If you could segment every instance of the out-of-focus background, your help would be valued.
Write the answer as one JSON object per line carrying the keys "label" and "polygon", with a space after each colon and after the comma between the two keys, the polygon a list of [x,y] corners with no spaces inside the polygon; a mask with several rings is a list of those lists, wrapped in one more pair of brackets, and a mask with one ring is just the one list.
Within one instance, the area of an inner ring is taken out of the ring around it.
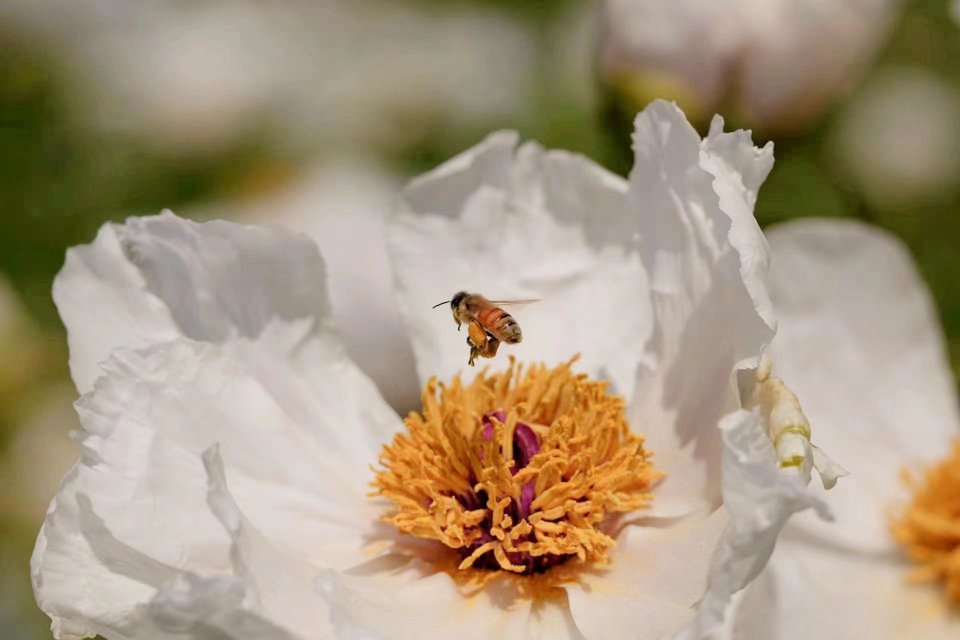
{"label": "out-of-focus background", "polygon": [[[350,247],[350,238],[377,238],[400,184],[503,127],[547,145],[582,152],[619,174],[629,171],[631,117],[653,98],[675,99],[704,133],[715,111],[736,127],[753,128],[755,143],[776,142],[776,164],[761,193],[756,213],[763,226],[801,216],[857,217],[894,231],[911,247],[936,298],[956,371],[960,371],[960,3],[946,0],[498,0],[0,0],[0,638],[50,638],[49,621],[33,604],[27,560],[56,484],[78,455],[68,433],[79,426],[71,405],[77,396],[68,375],[65,336],[49,292],[68,246],[91,241],[101,223],[169,208],[184,216],[285,224],[314,235],[331,267],[334,305],[374,318],[391,315],[387,266],[378,242]],[[409,348],[358,323],[344,328],[353,355],[398,409],[409,409],[412,392],[387,369],[411,358]]]}

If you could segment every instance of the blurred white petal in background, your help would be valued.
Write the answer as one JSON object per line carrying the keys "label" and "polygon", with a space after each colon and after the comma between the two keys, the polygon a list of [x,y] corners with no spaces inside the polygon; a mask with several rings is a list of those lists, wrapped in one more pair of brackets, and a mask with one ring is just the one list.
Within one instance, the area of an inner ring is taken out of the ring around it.
{"label": "blurred white petal in background", "polygon": [[880,48],[895,16],[896,0],[721,0],[707,3],[696,0],[607,0],[603,52],[604,71],[610,81],[642,101],[646,92],[669,93],[688,110],[696,109],[699,114],[711,114],[728,102],[740,109],[756,128],[793,129],[814,116],[838,93],[847,89]]}
{"label": "blurred white petal in background", "polygon": [[142,135],[161,147],[206,149],[218,143],[227,143],[262,127],[293,148],[320,143],[368,143],[379,147],[409,133],[410,125],[434,117],[459,126],[484,125],[491,117],[520,114],[526,106],[534,67],[533,43],[529,33],[499,12],[475,7],[415,7],[375,0],[261,3],[253,1],[181,3],[82,0],[65,5],[49,0],[11,0],[6,10],[8,24],[27,35],[47,38],[58,48],[73,83],[73,100],[95,127]]}
{"label": "blurred white petal in background", "polygon": [[960,170],[960,93],[955,86],[929,71],[919,68],[893,68],[885,71],[874,78],[845,110],[838,124],[833,146],[836,155],[873,205],[881,208],[906,204],[922,199],[947,197],[955,193]]}

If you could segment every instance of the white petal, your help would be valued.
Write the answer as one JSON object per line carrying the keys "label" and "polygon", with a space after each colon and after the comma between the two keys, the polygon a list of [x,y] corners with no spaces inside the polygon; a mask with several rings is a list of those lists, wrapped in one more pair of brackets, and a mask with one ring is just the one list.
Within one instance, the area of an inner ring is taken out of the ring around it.
{"label": "white petal", "polygon": [[629,414],[635,429],[644,434],[659,466],[668,476],[658,491],[653,509],[660,514],[677,514],[719,503],[720,436],[715,427],[732,404],[729,383],[733,369],[756,366],[763,348],[774,335],[774,323],[765,289],[766,246],[751,217],[756,191],[770,167],[769,150],[750,149],[745,134],[721,134],[716,126],[704,145],[677,106],[657,101],[636,117],[634,139],[636,162],[630,176],[630,197],[640,216],[643,260],[649,276],[655,326],[637,379],[637,393]]}
{"label": "white petal", "polygon": [[892,549],[886,521],[886,510],[904,496],[900,473],[903,467],[942,457],[960,430],[955,384],[946,361],[943,338],[929,294],[903,245],[885,232],[854,222],[812,220],[787,224],[770,230],[769,237],[776,260],[771,271],[781,330],[770,348],[775,367],[801,400],[818,445],[842,461],[852,475],[825,496],[839,522],[824,529],[813,518],[799,518],[796,522],[829,540],[839,540],[858,549]]}
{"label": "white petal", "polygon": [[701,167],[714,176],[713,187],[719,199],[720,208],[732,219],[728,240],[740,255],[740,271],[757,313],[768,327],[776,331],[776,320],[769,292],[768,274],[769,264],[769,246],[753,214],[760,187],[774,166],[773,143],[769,142],[761,149],[754,146],[749,131],[723,132],[724,120],[718,114],[713,118],[708,136],[701,144]]}
{"label": "white petal", "polygon": [[136,640],[307,640],[302,636],[294,635],[259,614],[246,609],[243,605],[245,594],[242,582],[233,576],[219,576],[203,577],[189,573],[182,573],[162,587],[145,608],[141,628],[135,636]]}
{"label": "white petal", "polygon": [[[57,497],[51,505],[31,559],[31,576],[37,605],[52,618],[51,628],[55,638],[90,637],[100,634],[124,639],[133,637],[128,631],[137,619],[136,606],[149,600],[164,581],[176,574],[172,568],[124,548],[105,529],[90,508],[89,498],[79,492],[78,468],[74,468],[64,479]],[[120,566],[113,558],[122,559]]]}
{"label": "white petal", "polygon": [[320,570],[305,559],[291,556],[275,546],[243,514],[228,487],[223,461],[216,445],[204,452],[203,459],[209,478],[208,500],[213,511],[227,530],[232,540],[232,558],[236,574],[242,577],[249,606],[265,617],[307,638],[329,637],[333,631],[330,621],[330,612],[325,600],[315,591],[314,584]]}
{"label": "white petal", "polygon": [[198,340],[218,342],[235,333],[254,338],[274,316],[289,320],[301,318],[326,319],[329,315],[324,266],[315,245],[306,238],[283,230],[246,227],[220,221],[196,224],[166,212],[159,216],[129,219],[125,225],[104,224],[94,243],[69,249],[64,267],[54,282],[53,296],[68,333],[71,372],[80,393],[88,392],[99,374],[98,364],[106,360],[112,350],[119,347],[137,349],[182,335]]}
{"label": "white petal", "polygon": [[464,331],[457,333],[448,308],[430,308],[460,290],[480,293],[493,300],[539,298],[543,301],[511,311],[524,331],[521,345],[502,345],[493,367],[505,368],[508,354],[523,360],[556,364],[581,352],[580,368],[595,375],[602,374],[612,380],[617,392],[631,395],[641,350],[651,328],[645,275],[637,250],[639,222],[626,207],[627,183],[584,158],[564,152],[546,151],[531,142],[516,150],[517,134],[502,131],[487,138],[484,142],[414,181],[404,193],[404,207],[393,221],[389,236],[401,310],[411,334],[421,381],[434,374],[444,380],[465,367],[469,354]]}
{"label": "white petal", "polygon": [[107,359],[111,350],[118,346],[137,348],[176,338],[180,332],[170,311],[162,301],[148,291],[143,275],[124,255],[116,226],[108,224],[101,228],[93,244],[71,248],[67,253],[65,265],[54,281],[53,296],[62,320],[67,328],[70,357],[70,372],[80,393],[89,392],[100,373],[98,365]]}
{"label": "white petal", "polygon": [[419,407],[420,387],[414,373],[415,364],[407,333],[397,310],[386,246],[385,223],[400,189],[399,178],[368,162],[342,160],[310,168],[292,184],[253,203],[230,202],[204,208],[190,217],[205,218],[226,218],[257,224],[279,224],[304,232],[317,243],[327,268],[333,320],[350,356],[377,385],[386,400],[402,414]]}
{"label": "white petal", "polygon": [[[309,320],[291,324],[275,320],[256,340],[233,339],[219,345],[180,339],[139,353],[117,349],[93,392],[77,403],[85,433],[80,438],[84,456],[62,488],[40,536],[32,564],[37,600],[45,611],[79,625],[102,625],[131,618],[135,604],[145,602],[143,590],[129,589],[116,599],[107,591],[117,580],[85,581],[93,565],[95,572],[116,571],[96,548],[101,529],[110,532],[111,539],[157,566],[211,572],[228,570],[230,539],[206,505],[206,477],[199,454],[219,441],[235,495],[249,518],[275,544],[322,566],[349,566],[367,558],[365,534],[373,527],[380,510],[366,497],[366,465],[374,461],[378,445],[388,439],[400,422],[330,336],[316,333]],[[78,494],[87,498],[103,527],[86,526],[75,504]],[[149,585],[156,590],[166,577],[151,569]],[[77,589],[89,592],[85,599],[76,599]]]}
{"label": "white petal", "polygon": [[353,639],[426,640],[507,638],[519,640],[538,640],[545,638],[560,640],[579,640],[583,639],[560,592],[555,598],[532,603],[529,598],[520,594],[515,583],[507,576],[487,584],[482,590],[470,589],[471,594],[463,593],[446,573],[440,571],[426,577],[423,569],[408,569],[402,573],[398,571],[367,577],[326,571],[317,585],[331,605],[337,631],[336,637]]}
{"label": "white petal", "polygon": [[94,510],[89,497],[78,491],[76,468],[65,480],[39,539],[31,564],[31,571],[38,603],[52,618],[51,629],[55,638],[68,639],[101,635],[111,640],[196,640],[200,638],[216,638],[224,640],[295,640],[292,636],[243,606],[247,590],[237,577],[226,575],[202,577],[193,573],[179,571],[119,541]]}
{"label": "white petal", "polygon": [[722,474],[724,507],[731,513],[731,526],[720,541],[710,569],[709,587],[699,608],[696,637],[710,637],[721,629],[730,598],[757,577],[769,559],[781,530],[793,514],[813,506],[822,518],[830,517],[824,504],[806,492],[806,487],[810,478],[809,467],[805,470],[778,467],[772,443],[762,426],[760,414],[741,410],[725,416],[720,425],[724,443]]}
{"label": "white petal", "polygon": [[[751,584],[739,605],[734,640],[749,640],[761,637],[771,640],[847,640],[851,638],[870,638],[874,640],[943,640],[960,637],[960,619],[941,588],[931,584],[922,585],[910,584],[905,580],[909,568],[891,556],[852,553],[792,538],[785,533],[761,579]],[[762,635],[750,635],[756,628],[758,615],[763,619]]]}
{"label": "white petal", "polygon": [[576,624],[588,640],[604,640],[610,638],[632,638],[638,640],[658,640],[668,636],[696,614],[696,605],[706,589],[708,568],[716,545],[729,522],[729,514],[721,507],[710,516],[663,528],[648,526],[629,526],[619,535],[609,565],[583,574],[577,583],[565,585]]}

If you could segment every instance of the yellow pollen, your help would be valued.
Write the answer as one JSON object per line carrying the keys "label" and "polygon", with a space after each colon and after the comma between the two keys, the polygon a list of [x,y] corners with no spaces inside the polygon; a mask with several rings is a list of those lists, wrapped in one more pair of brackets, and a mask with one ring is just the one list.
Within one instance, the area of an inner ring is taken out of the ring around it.
{"label": "yellow pollen", "polygon": [[960,605],[960,442],[956,442],[950,457],[926,471],[922,483],[907,474],[906,481],[914,493],[914,501],[891,527],[893,535],[902,544],[910,558],[920,566],[912,572],[911,578],[916,581],[942,581],[950,597]]}
{"label": "yellow pollen", "polygon": [[395,503],[396,510],[383,519],[404,533],[438,541],[462,553],[461,571],[475,565],[518,573],[537,573],[572,556],[584,561],[603,561],[615,541],[602,526],[607,515],[639,509],[651,502],[650,485],[662,475],[654,471],[642,437],[631,432],[624,413],[625,399],[606,394],[607,383],[594,381],[570,369],[574,360],[553,369],[535,365],[524,373],[512,357],[508,371],[488,376],[485,370],[466,386],[457,375],[448,387],[431,378],[422,392],[422,414],[411,413],[405,421],[406,430],[383,448],[372,495],[383,495]]}

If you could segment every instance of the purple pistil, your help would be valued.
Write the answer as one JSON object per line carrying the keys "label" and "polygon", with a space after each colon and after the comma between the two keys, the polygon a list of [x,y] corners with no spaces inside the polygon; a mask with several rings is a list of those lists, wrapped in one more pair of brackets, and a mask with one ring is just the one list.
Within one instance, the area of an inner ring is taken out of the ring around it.
{"label": "purple pistil", "polygon": [[[518,421],[513,434],[513,453],[514,465],[512,469],[513,474],[526,467],[534,456],[540,451],[540,443],[536,434],[530,426]],[[540,572],[564,560],[566,556],[554,556],[549,554],[535,557],[525,553],[507,553],[511,563],[527,567],[526,573]],[[514,503],[507,511],[516,524],[530,516],[531,505],[535,497],[535,481],[531,481],[522,486],[519,504]],[[505,411],[499,410],[484,414],[482,435],[485,440],[492,440],[494,436],[494,418],[502,424],[506,423]],[[493,540],[490,530],[492,526],[492,518],[489,514],[480,526],[481,536],[465,550],[467,555],[486,542]],[[499,568],[499,564],[489,552],[477,561],[474,566],[494,569]],[[461,502],[466,505],[480,504],[485,506],[487,499],[486,493],[482,491],[475,496],[461,497]],[[526,537],[516,542],[525,541]]]}

